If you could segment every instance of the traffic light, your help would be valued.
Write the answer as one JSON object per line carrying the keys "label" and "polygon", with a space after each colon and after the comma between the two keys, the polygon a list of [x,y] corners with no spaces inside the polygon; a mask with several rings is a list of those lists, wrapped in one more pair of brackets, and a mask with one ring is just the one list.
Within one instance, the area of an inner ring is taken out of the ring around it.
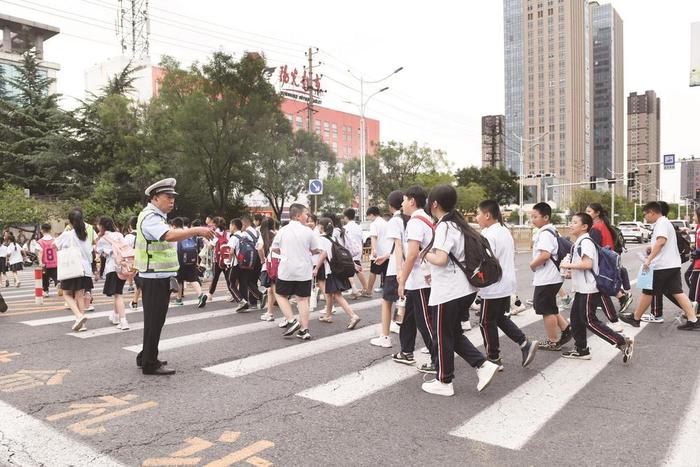
{"label": "traffic light", "polygon": [[589,180],[590,182],[590,190],[596,191],[596,177],[591,175]]}
{"label": "traffic light", "polygon": [[695,191],[695,199],[696,201],[700,201],[700,188],[696,188]]}
{"label": "traffic light", "polygon": [[628,180],[628,187],[632,188],[633,187],[635,186],[636,176],[637,171],[633,171],[628,174],[629,175]]}

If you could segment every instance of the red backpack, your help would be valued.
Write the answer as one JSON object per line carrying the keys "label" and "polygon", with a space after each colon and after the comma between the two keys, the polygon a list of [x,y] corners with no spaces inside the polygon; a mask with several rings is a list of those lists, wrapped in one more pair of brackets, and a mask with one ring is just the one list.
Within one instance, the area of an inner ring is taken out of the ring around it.
{"label": "red backpack", "polygon": [[232,252],[231,248],[228,244],[228,240],[226,232],[219,233],[215,231],[214,233],[217,239],[214,249],[214,259],[217,263],[221,269],[225,269],[230,261]]}

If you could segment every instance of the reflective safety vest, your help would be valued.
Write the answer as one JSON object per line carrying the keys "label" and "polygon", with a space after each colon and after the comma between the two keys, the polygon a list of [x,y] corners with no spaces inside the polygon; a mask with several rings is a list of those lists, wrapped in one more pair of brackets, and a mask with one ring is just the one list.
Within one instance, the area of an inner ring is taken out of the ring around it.
{"label": "reflective safety vest", "polygon": [[142,226],[142,222],[147,216],[154,215],[160,217],[164,223],[167,219],[150,205],[148,205],[138,216],[136,231],[135,254],[135,266],[138,271],[150,273],[163,272],[178,272],[179,266],[176,243],[158,240],[154,241],[146,239],[143,233]]}

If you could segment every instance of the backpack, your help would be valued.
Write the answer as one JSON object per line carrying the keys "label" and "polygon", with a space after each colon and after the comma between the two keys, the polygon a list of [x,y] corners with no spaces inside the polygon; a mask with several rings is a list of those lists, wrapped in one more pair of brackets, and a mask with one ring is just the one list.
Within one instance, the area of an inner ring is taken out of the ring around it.
{"label": "backpack", "polygon": [[552,256],[549,257],[555,265],[557,269],[560,269],[560,264],[566,255],[570,253],[573,248],[573,244],[568,238],[560,236],[558,233],[549,229],[540,230],[540,233],[544,232],[548,232],[553,235],[554,235],[557,241],[557,246],[556,259]]}
{"label": "backpack", "polygon": [[357,240],[352,238],[348,235],[346,231],[342,233],[343,246],[350,252],[353,258],[360,256],[362,253],[362,246]]}
{"label": "backpack", "polygon": [[691,249],[689,241],[685,238],[676,226],[674,224],[674,229],[676,234],[676,238],[677,246],[681,259],[681,263],[684,263],[690,260]]}
{"label": "backpack", "polygon": [[122,280],[127,280],[131,279],[136,275],[135,262],[135,250],[121,238],[113,237],[109,232],[102,237],[105,239],[111,244],[118,278]]}
{"label": "backpack", "polygon": [[352,254],[349,250],[329,236],[328,238],[331,242],[331,247],[332,257],[328,262],[333,275],[340,279],[348,279],[354,276],[356,273],[355,265]]}
{"label": "backpack", "polygon": [[250,232],[246,231],[246,235],[241,235],[239,238],[239,247],[237,256],[238,266],[242,269],[248,270],[255,269],[259,256],[255,245],[256,245],[259,235],[254,235]]}
{"label": "backpack", "polygon": [[198,251],[197,250],[197,240],[193,237],[192,237],[179,241],[177,245],[178,253],[178,260],[181,266],[196,266],[197,264]]}
{"label": "backpack", "polygon": [[613,247],[613,251],[620,255],[626,250],[626,246],[624,238],[621,231],[618,228],[611,224],[609,229],[611,234],[613,238],[614,245]]}
{"label": "backpack", "polygon": [[218,265],[221,269],[225,269],[230,261],[231,255],[231,248],[228,244],[228,239],[225,231],[220,234],[216,231],[213,232],[217,240],[214,246],[214,260]]}
{"label": "backpack", "polygon": [[[596,287],[601,294],[607,296],[614,296],[622,289],[621,262],[620,255],[609,248],[602,248],[595,243],[591,238],[590,240],[594,245],[598,254],[598,275],[591,270],[596,282]],[[582,256],[580,243],[577,249],[579,256]]]}

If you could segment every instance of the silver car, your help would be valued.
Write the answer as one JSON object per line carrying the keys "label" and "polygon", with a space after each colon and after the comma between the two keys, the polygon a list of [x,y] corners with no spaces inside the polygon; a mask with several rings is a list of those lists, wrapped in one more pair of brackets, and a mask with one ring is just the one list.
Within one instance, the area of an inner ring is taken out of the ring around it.
{"label": "silver car", "polygon": [[640,243],[644,243],[649,241],[651,236],[651,232],[640,222],[632,221],[627,222],[620,222],[617,227],[619,228],[623,237],[626,241],[630,240],[634,240]]}

